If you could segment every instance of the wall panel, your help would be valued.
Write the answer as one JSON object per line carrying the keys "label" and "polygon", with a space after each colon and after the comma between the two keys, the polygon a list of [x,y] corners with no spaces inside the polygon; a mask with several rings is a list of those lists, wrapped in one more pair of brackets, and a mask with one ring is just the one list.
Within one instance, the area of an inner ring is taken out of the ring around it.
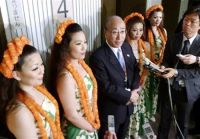
{"label": "wall panel", "polygon": [[92,51],[95,47],[99,46],[101,41],[100,35],[101,31],[101,0],[0,0],[0,4],[3,21],[4,26],[7,40],[9,41],[14,37],[22,35],[22,34],[26,36],[31,40],[33,44],[41,53],[46,54],[42,56],[45,58],[47,53],[50,49],[49,48],[53,43],[56,30],[57,26],[64,18],[69,17],[73,18],[74,20],[82,26],[86,34],[88,41],[88,52]]}

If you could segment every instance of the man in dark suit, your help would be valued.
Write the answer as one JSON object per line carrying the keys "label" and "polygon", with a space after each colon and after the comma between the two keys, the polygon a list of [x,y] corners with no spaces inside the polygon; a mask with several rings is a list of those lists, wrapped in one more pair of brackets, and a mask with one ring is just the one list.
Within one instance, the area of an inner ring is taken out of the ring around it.
{"label": "man in dark suit", "polygon": [[139,71],[136,60],[134,56],[130,45],[124,42],[126,35],[126,29],[124,21],[120,17],[116,16],[112,16],[107,19],[105,25],[104,32],[106,41],[101,47],[96,50],[90,58],[90,65],[97,80],[98,84],[98,104],[101,127],[99,131],[99,138],[102,139],[105,132],[108,128],[108,115],[114,115],[115,125],[115,131],[118,139],[124,139],[127,132],[128,131],[130,115],[132,114],[133,110],[133,104],[137,103],[139,87]]}
{"label": "man in dark suit", "polygon": [[[177,34],[167,41],[166,47],[164,55],[163,64],[162,68],[169,73],[162,75],[162,77],[171,79],[171,91],[173,104],[176,105],[176,109],[177,115],[176,117],[182,133],[185,138],[187,138],[188,132],[189,120],[191,111],[193,104],[200,96],[200,68],[198,64],[199,60],[198,56],[200,56],[200,36],[197,31],[200,29],[200,9],[198,8],[196,9],[191,9],[187,11],[184,15],[183,21],[182,32]],[[160,92],[161,102],[161,117],[160,124],[158,132],[158,139],[168,139],[168,135],[170,127],[170,122],[172,118],[172,113],[169,100],[168,94],[165,90],[169,89],[162,89],[162,92]],[[191,54],[196,56],[196,63],[188,65],[183,62],[183,58],[185,54]],[[177,138],[182,139],[183,138],[180,132],[177,129]],[[167,84],[163,81],[161,83],[161,88],[166,88]],[[183,55],[176,55],[181,53]]]}

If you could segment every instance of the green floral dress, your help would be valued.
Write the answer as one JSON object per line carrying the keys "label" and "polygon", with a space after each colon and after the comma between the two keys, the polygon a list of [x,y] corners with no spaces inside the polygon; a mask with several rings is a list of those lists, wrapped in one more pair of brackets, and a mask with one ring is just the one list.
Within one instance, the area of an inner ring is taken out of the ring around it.
{"label": "green floral dress", "polygon": [[[148,92],[146,101],[146,105],[145,106],[147,110],[148,114],[148,118],[153,121],[155,121],[155,117],[154,117],[156,113],[157,109],[158,95],[158,89],[160,82],[160,78],[155,75],[154,73],[150,72],[146,87],[147,87]],[[159,61],[161,59],[160,54],[161,49],[163,45],[164,45],[162,40],[161,37],[159,37],[155,39],[154,49],[155,59],[157,61]]]}
{"label": "green floral dress", "polygon": [[[128,134],[129,137],[139,138],[137,137],[144,135],[143,125],[147,122],[148,118],[147,117],[148,114],[147,113],[146,106],[145,106],[147,94],[148,94],[148,90],[146,86],[147,86],[149,78],[148,77],[148,73],[145,82],[144,80],[144,85],[143,85],[141,90],[140,92],[140,96],[137,104],[135,105],[134,106],[134,111],[130,118],[130,124]],[[133,52],[135,57],[136,57],[138,63],[139,61],[139,53],[138,48],[131,45],[132,47]],[[143,67],[140,67],[141,72],[143,71]],[[146,53],[143,53],[143,57],[146,57],[145,54]],[[145,48],[149,49],[148,47]],[[147,44],[146,45],[147,47]]]}
{"label": "green floral dress", "polygon": [[[148,115],[147,115],[150,120],[155,121],[155,117],[154,117],[157,111],[158,94],[158,90],[160,82],[160,77],[156,76],[154,73],[150,72],[146,85],[148,91],[147,96],[145,101],[146,101],[145,105]],[[156,38],[155,37],[154,49],[155,61],[159,61],[161,59],[160,54],[160,52],[164,44],[164,42],[162,40],[160,36]]]}
{"label": "green floral dress", "polygon": [[[74,125],[65,118],[64,117],[63,123],[64,123],[63,127],[63,131],[65,139],[98,139],[98,138],[96,130],[95,132],[89,132],[85,130],[79,128]],[[88,93],[90,104],[92,103],[92,95],[93,87],[93,83],[90,77],[88,76],[90,75],[86,75],[85,77],[84,75],[84,82],[87,88],[88,92]],[[79,90],[77,85],[74,86],[76,90],[75,92],[76,96],[76,101],[80,104],[80,95]],[[84,113],[83,115],[81,106],[79,105],[79,109],[78,107],[77,112],[81,114],[84,118]]]}
{"label": "green floral dress", "polygon": [[[130,124],[128,134],[129,137],[139,138],[145,134],[144,131],[143,125],[148,122],[151,121],[155,121],[155,116],[154,118],[157,108],[158,92],[159,82],[159,78],[155,76],[155,74],[151,72],[149,72],[146,78],[144,85],[143,85],[140,93],[140,97],[138,102],[137,105],[134,106],[134,111],[130,118]],[[158,59],[159,59],[159,55],[160,49],[162,45],[162,40],[159,38],[158,38],[155,43],[155,58]],[[137,61],[139,61],[139,57],[137,53],[136,55],[136,51],[134,47],[132,46],[133,51],[136,56]]]}
{"label": "green floral dress", "polygon": [[[42,109],[46,111],[51,118],[55,121],[55,117],[56,109],[54,105],[49,99],[45,97],[45,98],[42,104]],[[53,139],[53,137],[50,126],[46,119],[43,117],[42,116],[44,126],[46,130],[48,138],[51,139]]]}
{"label": "green floral dress", "polygon": [[[138,138],[140,136],[144,136],[144,130],[143,125],[148,122],[150,121],[155,122],[155,115],[157,111],[158,93],[158,89],[160,81],[159,77],[157,77],[154,73],[150,72],[149,72],[148,76],[146,79],[145,84],[142,89],[140,95],[140,99],[137,106],[134,107],[134,114],[132,115],[131,122],[133,126],[135,123],[135,126],[130,127],[130,133],[128,133],[132,135],[136,138]],[[155,59],[158,60],[160,59],[160,50],[163,44],[163,43],[160,37],[157,37],[159,38],[155,39],[154,49]]]}

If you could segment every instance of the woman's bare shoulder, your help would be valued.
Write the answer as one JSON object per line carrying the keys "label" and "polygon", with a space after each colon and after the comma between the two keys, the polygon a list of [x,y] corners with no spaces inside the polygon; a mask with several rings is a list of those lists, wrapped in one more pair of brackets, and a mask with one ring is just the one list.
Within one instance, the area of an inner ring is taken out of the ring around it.
{"label": "woman's bare shoulder", "polygon": [[[57,80],[57,89],[58,93],[63,92],[73,92],[72,90],[75,88],[76,84],[74,79],[72,75],[69,71],[65,70],[66,71],[61,72],[58,77]],[[70,90],[72,91],[69,91]]]}
{"label": "woman's bare shoulder", "polygon": [[[31,112],[23,103],[19,102],[18,102],[17,106],[16,106],[10,110],[8,110],[7,115],[7,123],[11,122],[22,123],[20,122],[24,123],[28,123],[26,122],[30,121],[34,121],[34,118]],[[27,121],[25,120],[29,120]]]}
{"label": "woman's bare shoulder", "polygon": [[[9,129],[15,136],[16,137],[20,138],[23,137],[35,137],[37,136],[36,129],[35,120],[33,115],[29,109],[22,103],[19,102],[18,106],[13,109],[8,111],[7,116],[7,125]],[[25,131],[26,131],[28,132],[24,132]],[[28,131],[27,130],[28,128]]]}

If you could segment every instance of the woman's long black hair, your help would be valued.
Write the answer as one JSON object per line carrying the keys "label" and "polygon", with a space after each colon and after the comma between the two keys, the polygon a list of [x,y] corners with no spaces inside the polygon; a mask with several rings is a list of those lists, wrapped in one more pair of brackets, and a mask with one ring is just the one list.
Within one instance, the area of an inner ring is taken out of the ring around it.
{"label": "woman's long black hair", "polygon": [[72,35],[75,33],[83,31],[80,25],[76,23],[72,23],[74,24],[70,24],[65,30],[65,32],[63,36],[62,35],[62,40],[60,44],[59,44],[55,42],[52,48],[50,60],[50,71],[48,83],[47,87],[52,94],[57,100],[59,104],[60,110],[60,116],[64,115],[63,114],[63,109],[61,104],[56,90],[57,82],[57,78],[62,70],[65,68],[66,64],[66,59],[68,55],[69,51],[69,45],[72,39]]}

